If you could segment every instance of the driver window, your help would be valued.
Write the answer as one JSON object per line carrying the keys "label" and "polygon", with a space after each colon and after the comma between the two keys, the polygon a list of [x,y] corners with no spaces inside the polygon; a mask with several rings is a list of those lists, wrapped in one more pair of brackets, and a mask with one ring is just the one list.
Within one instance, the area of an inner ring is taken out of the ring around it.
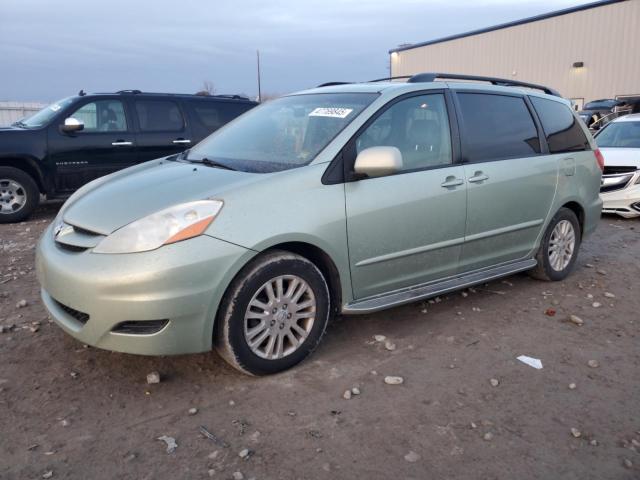
{"label": "driver window", "polygon": [[398,148],[402,154],[403,160],[403,170],[410,170],[428,168],[452,163],[451,142],[448,118],[444,94],[428,94],[408,98],[395,103],[374,121],[356,140],[356,149],[358,153],[367,148],[378,146],[393,146]]}
{"label": "driver window", "polygon": [[84,127],[83,132],[122,132],[127,130],[126,118],[122,102],[117,100],[101,100],[86,104],[77,110],[70,116],[84,123]]}

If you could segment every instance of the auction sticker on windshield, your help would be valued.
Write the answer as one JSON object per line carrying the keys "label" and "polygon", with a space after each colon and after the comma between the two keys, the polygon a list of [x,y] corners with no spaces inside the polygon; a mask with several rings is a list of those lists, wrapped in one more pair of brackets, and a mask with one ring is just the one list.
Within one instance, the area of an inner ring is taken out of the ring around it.
{"label": "auction sticker on windshield", "polygon": [[313,110],[309,115],[310,116],[326,117],[337,118],[346,118],[354,109],[346,108],[322,107],[320,107]]}

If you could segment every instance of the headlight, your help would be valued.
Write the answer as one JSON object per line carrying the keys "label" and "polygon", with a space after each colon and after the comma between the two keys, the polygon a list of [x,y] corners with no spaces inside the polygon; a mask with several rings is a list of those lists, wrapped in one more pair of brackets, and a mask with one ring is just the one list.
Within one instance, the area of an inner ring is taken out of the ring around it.
{"label": "headlight", "polygon": [[182,204],[165,209],[133,222],[117,230],[103,240],[93,249],[93,253],[130,253],[147,251],[156,249],[164,245],[195,237],[201,235],[211,223],[224,205],[221,200],[203,200]]}

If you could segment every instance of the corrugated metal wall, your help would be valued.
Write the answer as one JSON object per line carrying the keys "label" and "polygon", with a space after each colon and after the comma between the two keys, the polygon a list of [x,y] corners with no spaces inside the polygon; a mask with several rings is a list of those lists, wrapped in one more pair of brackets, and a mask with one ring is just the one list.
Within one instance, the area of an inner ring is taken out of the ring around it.
{"label": "corrugated metal wall", "polygon": [[46,105],[41,103],[33,102],[0,102],[0,127],[7,126],[16,121],[38,111]]}
{"label": "corrugated metal wall", "polygon": [[[391,54],[391,70],[393,76],[406,75],[427,71],[471,74],[502,77],[548,85],[558,90],[567,98],[588,101],[600,98],[614,98],[618,95],[640,95],[640,0],[628,0],[620,3],[605,5],[560,16],[462,38],[402,51]],[[584,62],[584,68],[572,68],[573,62]]]}

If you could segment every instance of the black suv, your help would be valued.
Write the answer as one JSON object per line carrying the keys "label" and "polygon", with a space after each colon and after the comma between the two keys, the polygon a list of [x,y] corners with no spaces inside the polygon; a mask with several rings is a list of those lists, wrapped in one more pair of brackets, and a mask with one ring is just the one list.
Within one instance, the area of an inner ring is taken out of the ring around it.
{"label": "black suv", "polygon": [[27,218],[38,204],[41,193],[48,198],[65,198],[86,183],[99,177],[141,162],[177,153],[195,144],[226,123],[258,104],[244,97],[233,95],[204,96],[195,95],[143,93],[137,90],[126,90],[111,94],[79,94],[52,104],[29,117],[0,130],[0,223],[16,222]]}

